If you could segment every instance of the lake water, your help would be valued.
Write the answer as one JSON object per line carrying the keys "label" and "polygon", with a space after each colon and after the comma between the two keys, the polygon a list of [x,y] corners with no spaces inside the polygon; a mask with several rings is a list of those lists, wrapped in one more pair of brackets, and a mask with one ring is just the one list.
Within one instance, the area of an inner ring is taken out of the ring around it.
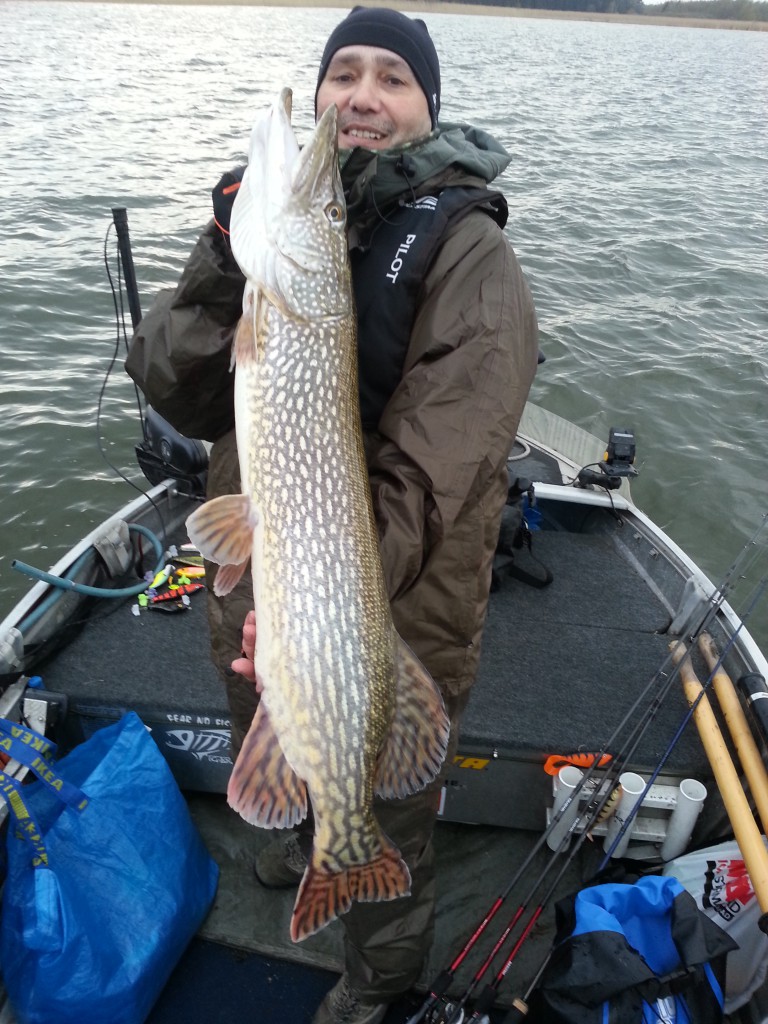
{"label": "lake water", "polygon": [[[443,119],[471,121],[495,134],[514,156],[500,183],[510,202],[509,234],[533,289],[547,358],[533,388],[532,399],[606,439],[610,425],[634,427],[641,477],[632,485],[636,501],[717,581],[768,510],[768,132],[768,33],[536,19],[425,14],[443,61]],[[104,262],[104,241],[113,206],[127,206],[143,308],[158,288],[175,282],[194,239],[210,214],[210,189],[224,170],[242,160],[253,116],[284,84],[294,88],[294,119],[303,133],[310,128],[318,55],[341,10],[20,2],[0,3],[0,510],[0,617],[29,584],[9,568],[14,556],[46,568],[94,524],[133,495],[98,452],[96,418],[100,392],[118,340]],[[132,451],[139,433],[134,391],[122,368],[123,349],[105,388],[99,431],[109,460],[140,484]],[[757,639],[768,646],[765,600],[749,624]]]}

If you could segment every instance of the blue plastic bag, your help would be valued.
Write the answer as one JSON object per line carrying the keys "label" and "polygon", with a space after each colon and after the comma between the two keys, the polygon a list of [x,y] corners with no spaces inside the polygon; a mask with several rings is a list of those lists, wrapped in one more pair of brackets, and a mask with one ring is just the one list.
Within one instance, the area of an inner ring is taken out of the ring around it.
{"label": "blue plastic bag", "polygon": [[138,717],[132,712],[113,725],[100,730],[58,762],[53,762],[54,745],[30,730],[0,722],[0,746],[33,767],[39,779],[22,787],[0,772],[0,788],[11,809],[7,839],[7,875],[0,918],[0,960],[5,986],[20,1024],[142,1024],[178,961],[211,907],[218,880],[218,869],[205,848],[167,764]]}

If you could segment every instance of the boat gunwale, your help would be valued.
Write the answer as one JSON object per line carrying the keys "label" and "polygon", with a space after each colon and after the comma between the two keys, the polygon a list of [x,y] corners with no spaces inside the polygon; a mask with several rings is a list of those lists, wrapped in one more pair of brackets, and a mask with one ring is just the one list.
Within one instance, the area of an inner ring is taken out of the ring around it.
{"label": "boat gunwale", "polygon": [[[167,504],[178,498],[187,498],[178,489],[177,480],[168,478],[129,502],[93,528],[90,532],[62,555],[47,572],[51,575],[63,577],[64,573],[74,565],[81,556],[95,549],[95,542],[99,540],[109,528],[123,522],[134,523],[144,514],[154,512],[159,503]],[[26,617],[48,593],[56,589],[55,585],[39,579],[26,594],[16,602],[9,614],[0,623],[0,641]]]}

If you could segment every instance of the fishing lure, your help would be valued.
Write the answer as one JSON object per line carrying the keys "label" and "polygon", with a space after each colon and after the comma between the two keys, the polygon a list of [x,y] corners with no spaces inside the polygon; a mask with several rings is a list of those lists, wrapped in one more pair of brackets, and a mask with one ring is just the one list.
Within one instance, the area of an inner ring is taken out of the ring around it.
{"label": "fishing lure", "polygon": [[181,596],[190,594],[205,589],[205,585],[201,583],[190,583],[174,588],[161,594],[159,594],[149,599],[150,606],[167,601],[178,600]]}
{"label": "fishing lure", "polygon": [[203,556],[188,555],[190,556],[177,556],[172,559],[173,564],[178,568],[188,571],[189,569],[200,570],[204,572]]}
{"label": "fishing lure", "polygon": [[621,785],[616,785],[608,798],[591,824],[586,833],[588,839],[593,842],[593,832],[595,828],[607,822],[614,814],[618,807],[621,795]]}
{"label": "fishing lure", "polygon": [[585,753],[578,752],[567,755],[550,755],[544,763],[544,771],[551,776],[557,775],[561,768],[567,765],[573,765],[580,768],[589,768],[593,767],[602,768],[609,764],[613,758],[611,754]]}
{"label": "fishing lure", "polygon": [[[188,611],[190,606],[188,602],[188,598],[159,604],[150,604],[147,610],[155,612],[162,612],[172,614]],[[187,603],[184,603],[185,599]]]}
{"label": "fishing lure", "polygon": [[201,565],[177,564],[175,571],[175,575],[178,577],[184,576],[190,579],[199,579],[205,577],[205,568]]}

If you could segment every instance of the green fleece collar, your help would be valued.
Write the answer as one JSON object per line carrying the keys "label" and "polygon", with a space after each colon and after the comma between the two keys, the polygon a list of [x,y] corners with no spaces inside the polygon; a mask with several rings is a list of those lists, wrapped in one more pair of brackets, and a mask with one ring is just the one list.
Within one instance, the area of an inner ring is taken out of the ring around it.
{"label": "green fleece collar", "polygon": [[454,184],[466,179],[491,183],[507,166],[512,158],[493,137],[484,131],[462,124],[443,124],[426,138],[395,149],[372,151],[358,147],[348,153],[342,163],[341,172],[350,217],[369,211],[372,205],[380,210],[405,193],[416,193],[422,184],[442,177]]}

